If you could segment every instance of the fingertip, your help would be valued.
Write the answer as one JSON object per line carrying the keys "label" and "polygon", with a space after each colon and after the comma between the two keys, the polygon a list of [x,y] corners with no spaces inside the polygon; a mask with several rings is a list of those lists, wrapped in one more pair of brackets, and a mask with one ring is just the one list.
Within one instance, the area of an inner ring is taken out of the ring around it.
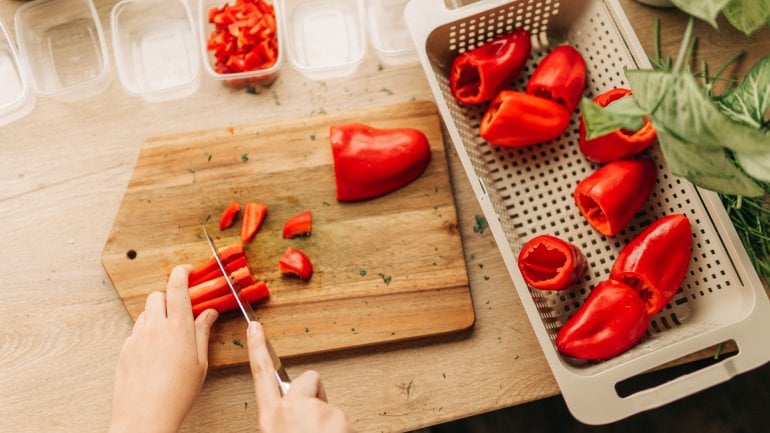
{"label": "fingertip", "polygon": [[217,310],[213,309],[209,309],[205,311],[206,316],[204,320],[208,326],[210,328],[218,318],[219,317],[219,313]]}

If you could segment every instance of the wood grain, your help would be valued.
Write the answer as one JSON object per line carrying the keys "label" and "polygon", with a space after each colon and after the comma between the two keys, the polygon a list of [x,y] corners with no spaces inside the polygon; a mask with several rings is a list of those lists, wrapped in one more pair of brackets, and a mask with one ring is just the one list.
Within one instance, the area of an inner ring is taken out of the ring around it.
{"label": "wood grain", "polygon": [[[334,115],[192,132],[148,139],[143,146],[102,256],[102,263],[133,319],[143,311],[147,293],[164,289],[163,284],[173,265],[186,262],[197,264],[210,257],[209,247],[201,235],[201,222],[218,216],[230,201],[266,203],[269,213],[255,240],[244,247],[255,278],[267,281],[272,295],[255,308],[278,353],[284,358],[461,331],[473,325],[474,314],[437,109],[432,102],[415,102]],[[329,133],[329,125],[355,121],[383,128],[408,127],[423,130],[432,146],[432,161],[417,181],[384,197],[357,202],[337,202]],[[239,313],[224,314],[213,328],[209,347],[210,365],[216,367],[248,363],[247,351],[233,341],[242,337],[244,325]],[[289,245],[307,252],[314,264],[314,275],[308,282],[281,276],[277,269],[278,260]],[[281,238],[282,224],[293,214],[309,209],[313,212],[313,236],[289,240]],[[221,246],[239,244],[239,224],[225,231],[214,230]]]}

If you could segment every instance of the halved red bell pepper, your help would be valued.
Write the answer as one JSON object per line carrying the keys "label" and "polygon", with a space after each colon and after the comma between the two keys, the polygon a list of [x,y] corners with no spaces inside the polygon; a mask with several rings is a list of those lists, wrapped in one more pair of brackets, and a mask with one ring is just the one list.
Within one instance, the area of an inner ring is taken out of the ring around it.
{"label": "halved red bell pepper", "polygon": [[644,303],[635,290],[620,282],[610,279],[599,284],[591,292],[583,305],[559,330],[556,341],[557,350],[565,355],[576,358],[588,360],[601,360],[613,357],[631,348],[644,334],[650,322]]}
{"label": "halved red bell pepper", "polygon": [[586,79],[586,64],[580,53],[570,45],[562,45],[549,52],[539,63],[529,80],[526,89],[526,93],[532,95],[552,100],[562,105],[571,113],[576,109],[584,90]]}
{"label": "halved red bell pepper", "polygon": [[646,306],[647,314],[651,316],[660,311],[671,299],[680,287],[689,267],[691,256],[692,233],[688,218],[682,214],[674,214],[660,218],[629,242],[619,254],[612,268],[610,277],[619,281],[635,289]]}
{"label": "halved red bell pepper", "polygon": [[312,220],[312,214],[309,210],[300,213],[291,217],[285,222],[282,233],[283,238],[293,238],[297,236],[305,236],[311,234]]}
{"label": "halved red bell pepper", "polygon": [[526,283],[531,287],[542,290],[564,290],[578,282],[585,272],[587,265],[586,259],[582,252],[575,246],[559,238],[548,235],[540,235],[527,242],[522,249],[518,258],[518,266]]}
{"label": "halved red bell pepper", "polygon": [[[193,286],[213,278],[208,276],[214,274],[219,277],[220,273],[216,260],[212,257],[190,271],[188,279],[188,285]],[[244,250],[242,245],[233,245],[219,248],[218,252],[221,262],[226,265],[240,257],[244,257]]]}
{"label": "halved red bell pepper", "polygon": [[236,214],[240,211],[241,207],[237,201],[233,200],[223,212],[220,219],[219,224],[220,230],[224,230],[232,225]]}
{"label": "halved red bell pepper", "polygon": [[254,237],[261,226],[266,216],[267,210],[266,206],[258,203],[250,202],[246,204],[243,212],[241,238],[242,243],[249,243]]}
{"label": "halved red bell pepper", "polygon": [[336,185],[336,198],[340,201],[352,201],[378,197],[405,186],[418,178],[425,170],[431,158],[431,151],[426,135],[420,131],[410,128],[380,129],[363,124],[348,124],[332,125],[330,129],[330,138],[333,154]]}
{"label": "halved red bell pepper", "polygon": [[[193,314],[195,318],[202,312],[210,308],[214,309],[221,314],[230,311],[238,309],[238,304],[234,296],[229,292],[221,296],[192,305]],[[258,301],[269,297],[269,292],[266,284],[261,280],[249,286],[244,288],[240,291],[241,299],[251,304]]]}
{"label": "halved red bell pepper", "polygon": [[[227,282],[220,272],[219,276],[215,278],[196,285],[189,288],[190,299],[193,305],[211,299],[218,297],[230,292]],[[243,288],[254,284],[254,280],[248,267],[244,266],[235,270],[230,273],[230,278],[233,283],[239,287]]]}
{"label": "halved red bell pepper", "polygon": [[288,247],[279,262],[279,272],[286,274],[293,274],[303,280],[308,280],[311,278],[313,271],[313,267],[311,262],[304,252],[295,248]]}
{"label": "halved red bell pepper", "polygon": [[[643,127],[637,131],[631,131],[620,129],[606,135],[590,140],[586,140],[586,130],[584,118],[581,114],[579,129],[579,145],[580,149],[587,159],[595,162],[602,163],[628,158],[643,151],[652,145],[656,138],[656,132],[649,120],[645,118]],[[631,90],[622,88],[612,89],[597,96],[594,100],[597,104],[604,107],[621,98],[631,95]]]}
{"label": "halved red bell pepper", "polygon": [[492,145],[518,147],[531,145],[551,140],[563,134],[569,126],[570,114],[563,106],[551,100],[511,90],[502,90],[490,104],[481,121],[480,128],[480,136]]}
{"label": "halved red bell pepper", "polygon": [[526,31],[521,29],[516,29],[509,33],[498,37],[474,49],[459,55],[455,58],[452,64],[449,77],[450,88],[455,98],[463,104],[477,104],[488,101],[494,97],[499,91],[511,85],[521,72],[530,54],[531,48],[530,34]]}
{"label": "halved red bell pepper", "polygon": [[573,194],[576,203],[580,211],[592,226],[603,235],[608,236],[616,235],[625,228],[647,200],[655,185],[656,177],[656,167],[651,161],[642,159],[613,161],[600,168],[580,182],[577,186]]}

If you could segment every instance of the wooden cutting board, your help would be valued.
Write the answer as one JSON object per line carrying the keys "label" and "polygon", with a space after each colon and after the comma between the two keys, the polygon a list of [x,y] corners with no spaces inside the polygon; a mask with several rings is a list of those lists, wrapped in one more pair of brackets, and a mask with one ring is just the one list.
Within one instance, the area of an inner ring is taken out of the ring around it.
{"label": "wooden cutting board", "polygon": [[[202,236],[201,223],[206,220],[219,247],[239,243],[240,218],[230,230],[218,230],[218,217],[231,200],[260,202],[268,206],[268,216],[255,239],[244,247],[255,278],[266,280],[271,293],[270,299],[254,308],[280,356],[289,357],[448,333],[470,328],[475,320],[438,114],[431,102],[416,102],[361,111],[171,135],[148,139],[143,146],[101,258],[103,265],[133,320],[143,309],[148,292],[164,289],[169,270],[176,264],[199,264],[210,256],[210,249]],[[329,125],[348,122],[362,122],[380,128],[411,127],[424,131],[431,145],[432,159],[425,173],[415,182],[389,195],[356,203],[336,202],[332,153],[329,138]],[[226,313],[215,324],[210,341],[210,366],[221,366],[248,363],[245,345],[245,322],[240,314]],[[278,260],[289,245],[305,251],[314,263],[314,274],[308,282],[282,276],[277,269]],[[312,236],[287,241],[280,236],[283,223],[292,215],[305,210],[313,211]]]}

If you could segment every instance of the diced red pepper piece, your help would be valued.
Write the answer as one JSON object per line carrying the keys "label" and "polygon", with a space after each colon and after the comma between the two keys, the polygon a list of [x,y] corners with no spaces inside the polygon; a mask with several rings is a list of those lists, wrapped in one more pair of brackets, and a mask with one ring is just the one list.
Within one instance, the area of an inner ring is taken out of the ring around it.
{"label": "diced red pepper piece", "polygon": [[[189,275],[188,280],[188,285],[193,286],[212,278],[204,278],[214,272],[220,275],[218,265],[213,256],[206,261],[192,270]],[[244,250],[242,245],[233,245],[231,246],[221,247],[218,251],[221,262],[226,265],[230,262],[240,257],[244,257]]]}
{"label": "diced red pepper piece", "polygon": [[[196,317],[205,310],[210,308],[216,310],[221,314],[230,311],[238,309],[238,303],[234,296],[230,293],[192,305],[193,315]],[[240,292],[240,296],[242,300],[250,304],[269,297],[269,292],[267,286],[262,280],[254,284],[244,288]]]}
{"label": "diced red pepper piece", "polygon": [[313,271],[313,267],[311,262],[303,251],[289,247],[285,252],[279,262],[279,272],[286,274],[293,274],[303,280],[308,280],[311,278]]}
{"label": "diced red pepper piece", "polygon": [[570,113],[561,105],[551,100],[511,90],[502,90],[490,104],[481,121],[479,132],[481,137],[489,143],[499,146],[521,147],[545,142],[558,137],[565,132],[569,125]]}
{"label": "diced red pepper piece", "polygon": [[552,100],[564,106],[570,114],[574,111],[580,100],[584,90],[586,79],[586,64],[580,53],[570,45],[562,45],[552,50],[541,60],[529,80],[526,89],[526,93],[532,95]]}
{"label": "diced red pepper piece", "polygon": [[541,235],[532,239],[525,244],[518,257],[518,265],[524,279],[529,286],[542,290],[565,290],[578,282],[585,272],[587,267],[587,260],[581,251],[575,246],[559,238],[548,235]]}
{"label": "diced red pepper piece", "polygon": [[261,226],[267,214],[267,206],[260,204],[251,202],[246,204],[243,214],[242,224],[241,239],[244,244],[250,242],[254,237]]}
{"label": "diced red pepper piece", "polygon": [[285,222],[282,233],[283,238],[293,238],[300,235],[305,236],[311,234],[312,220],[312,214],[309,210],[300,213],[291,217]]}
{"label": "diced red pepper piece", "polygon": [[224,230],[232,225],[235,217],[240,210],[241,209],[239,204],[237,201],[233,200],[224,211],[221,216],[219,224],[220,230]]}

